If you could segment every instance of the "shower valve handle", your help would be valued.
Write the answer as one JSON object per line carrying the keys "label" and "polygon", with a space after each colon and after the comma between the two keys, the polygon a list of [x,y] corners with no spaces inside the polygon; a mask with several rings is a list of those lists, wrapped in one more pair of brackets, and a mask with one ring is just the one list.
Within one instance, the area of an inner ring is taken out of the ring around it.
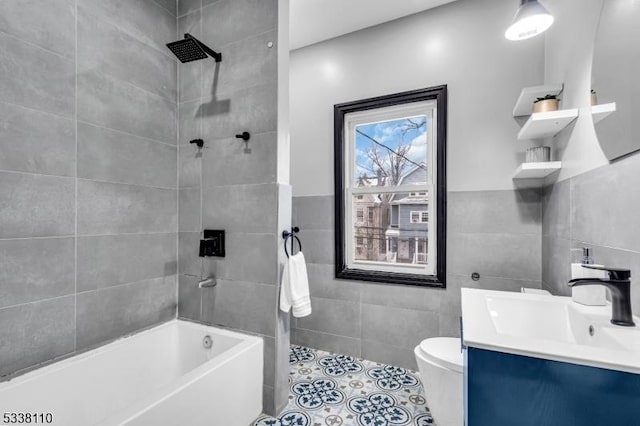
{"label": "shower valve handle", "polygon": [[240,134],[236,134],[235,137],[244,141],[248,141],[250,138],[250,133],[246,131],[244,131],[244,132]]}

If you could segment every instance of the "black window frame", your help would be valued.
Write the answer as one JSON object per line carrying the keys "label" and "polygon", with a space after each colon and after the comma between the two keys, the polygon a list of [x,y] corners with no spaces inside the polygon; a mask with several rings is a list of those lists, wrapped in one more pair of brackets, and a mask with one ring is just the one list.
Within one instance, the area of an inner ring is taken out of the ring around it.
{"label": "black window frame", "polygon": [[[334,105],[334,154],[335,204],[335,278],[397,284],[446,288],[446,213],[447,203],[446,178],[447,97],[447,84],[427,88],[344,103]],[[382,271],[374,271],[347,267],[347,255],[345,251],[345,209],[344,194],[345,190],[344,179],[344,150],[345,146],[344,133],[345,116],[350,113],[430,100],[435,100],[437,109],[436,164],[436,187],[437,191],[436,222],[436,266],[434,275],[428,275]]]}

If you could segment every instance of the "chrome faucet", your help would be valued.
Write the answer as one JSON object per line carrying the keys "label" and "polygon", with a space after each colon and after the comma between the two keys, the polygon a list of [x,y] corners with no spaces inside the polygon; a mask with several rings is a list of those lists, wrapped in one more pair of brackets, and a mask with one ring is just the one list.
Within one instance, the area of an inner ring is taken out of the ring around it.
{"label": "chrome faucet", "polygon": [[601,267],[590,265],[581,265],[585,268],[608,271],[609,279],[595,278],[581,278],[569,280],[568,285],[571,287],[586,285],[602,285],[609,289],[611,295],[612,309],[612,314],[611,323],[615,325],[624,326],[635,326],[632,313],[630,293],[630,270],[607,267]]}

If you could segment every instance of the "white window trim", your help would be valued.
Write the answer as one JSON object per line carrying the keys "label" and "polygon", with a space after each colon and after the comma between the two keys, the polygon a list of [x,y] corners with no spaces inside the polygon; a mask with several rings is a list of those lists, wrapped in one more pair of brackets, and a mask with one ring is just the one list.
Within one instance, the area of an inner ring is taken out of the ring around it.
{"label": "white window trim", "polygon": [[[382,262],[356,260],[354,242],[354,219],[352,214],[345,214],[344,222],[345,230],[345,259],[347,268],[396,273],[410,273],[428,276],[436,274],[436,251],[437,227],[435,211],[438,197],[436,190],[437,186],[437,156],[435,152],[437,124],[437,100],[429,100],[370,110],[356,112],[345,115],[343,132],[344,148],[343,159],[344,204],[346,212],[353,212],[354,195],[366,194],[427,192],[429,196],[428,213],[432,221],[429,225],[427,265],[405,264],[393,264]],[[427,131],[427,183],[423,185],[401,185],[394,187],[365,187],[359,188],[354,186],[353,170],[355,155],[355,130],[356,126],[423,115],[427,115],[428,123]]]}
{"label": "white window trim", "polygon": [[[427,213],[428,215],[428,210],[414,210],[410,211],[410,223],[414,224],[428,223],[428,216],[426,221],[423,220],[423,213]],[[413,219],[413,215],[414,213],[418,214],[418,221],[414,221]]]}

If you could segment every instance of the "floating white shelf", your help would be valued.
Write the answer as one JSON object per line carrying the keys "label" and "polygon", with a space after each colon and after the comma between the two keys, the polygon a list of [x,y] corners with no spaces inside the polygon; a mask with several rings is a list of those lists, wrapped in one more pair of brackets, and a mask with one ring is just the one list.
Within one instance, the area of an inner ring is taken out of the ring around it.
{"label": "floating white shelf", "polygon": [[547,95],[558,95],[563,89],[563,84],[551,84],[539,86],[523,88],[517,101],[513,111],[513,117],[530,115],[532,112],[533,104],[536,99],[544,97]]}
{"label": "floating white shelf", "polygon": [[561,169],[562,165],[561,161],[556,161],[552,162],[546,162],[524,163],[521,164],[516,171],[512,179],[540,179],[544,178]]}
{"label": "floating white shelf", "polygon": [[536,113],[532,114],[518,134],[518,140],[533,139],[550,137],[555,135],[561,131],[578,117],[579,109],[569,109],[563,110]]}
{"label": "floating white shelf", "polygon": [[592,106],[591,110],[594,124],[597,123],[616,111],[616,102],[612,102],[614,103],[600,104]]}

